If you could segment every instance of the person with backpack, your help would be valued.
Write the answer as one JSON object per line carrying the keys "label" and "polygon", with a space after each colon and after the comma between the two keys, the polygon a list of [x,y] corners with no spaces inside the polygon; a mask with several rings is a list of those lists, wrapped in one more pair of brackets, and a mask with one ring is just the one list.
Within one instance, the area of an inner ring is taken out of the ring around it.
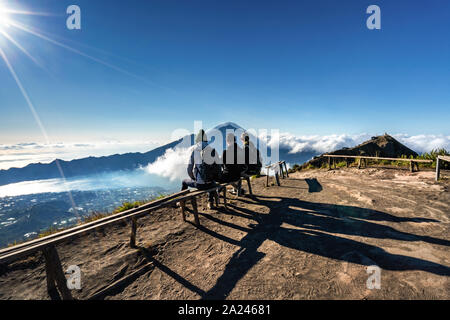
{"label": "person with backpack", "polygon": [[[216,150],[210,146],[209,146],[206,134],[204,130],[200,130],[196,137],[196,144],[190,156],[187,172],[190,178],[182,181],[182,186],[181,190],[185,190],[189,188],[196,188],[200,190],[206,190],[215,187],[215,182],[218,178],[220,169],[219,160]],[[210,191],[209,196],[208,207],[211,208],[214,206],[214,194]]]}
{"label": "person with backpack", "polygon": [[245,164],[247,168],[244,174],[251,175],[259,175],[262,167],[262,163],[259,150],[255,146],[251,141],[248,133],[244,132],[241,136],[241,140],[244,146],[243,150],[245,157]]}

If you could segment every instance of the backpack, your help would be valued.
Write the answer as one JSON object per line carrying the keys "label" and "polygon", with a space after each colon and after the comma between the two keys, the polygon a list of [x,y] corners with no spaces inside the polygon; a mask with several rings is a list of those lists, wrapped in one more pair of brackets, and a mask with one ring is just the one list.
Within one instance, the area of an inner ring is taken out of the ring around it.
{"label": "backpack", "polygon": [[[216,163],[208,164],[203,160],[204,158],[204,153],[206,148],[205,148],[201,150],[201,163],[196,165],[197,171],[204,183],[210,183],[218,180],[220,173],[220,169],[221,169],[220,165]],[[216,150],[214,148],[211,154],[214,158]]]}

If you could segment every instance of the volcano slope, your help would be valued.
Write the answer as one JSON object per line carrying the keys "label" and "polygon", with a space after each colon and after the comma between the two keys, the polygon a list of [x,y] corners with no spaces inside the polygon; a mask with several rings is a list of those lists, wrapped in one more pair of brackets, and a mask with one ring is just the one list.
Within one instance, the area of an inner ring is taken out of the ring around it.
{"label": "volcano slope", "polygon": [[[434,183],[432,171],[410,172],[406,170],[370,168],[361,170],[351,168],[328,171],[316,170],[297,172],[281,182],[281,186],[264,187],[265,177],[253,179],[254,195],[231,199],[228,209],[208,210],[203,199],[199,205],[201,228],[182,222],[179,211],[172,209],[159,210],[139,221],[138,238],[139,249],[132,249],[128,247],[130,227],[126,225],[107,228],[58,246],[63,266],[78,265],[82,273],[82,289],[72,291],[76,299],[88,299],[96,292],[120,279],[126,279],[99,298],[104,299],[449,299],[450,253],[449,225],[450,199],[447,182]],[[0,268],[0,299],[48,299],[43,260],[40,254],[36,255]],[[379,289],[368,289],[367,282],[369,275],[367,266],[376,265],[381,269]]]}
{"label": "volcano slope", "polygon": [[[331,152],[327,152],[327,154],[338,155],[365,156],[395,158],[401,158],[402,156],[411,157],[418,157],[417,153],[401,143],[388,134],[385,134],[381,136],[375,136],[368,140],[352,148],[344,148]],[[314,157],[300,166],[302,170],[311,166],[318,168],[322,167],[327,164],[328,158],[324,154]]]}

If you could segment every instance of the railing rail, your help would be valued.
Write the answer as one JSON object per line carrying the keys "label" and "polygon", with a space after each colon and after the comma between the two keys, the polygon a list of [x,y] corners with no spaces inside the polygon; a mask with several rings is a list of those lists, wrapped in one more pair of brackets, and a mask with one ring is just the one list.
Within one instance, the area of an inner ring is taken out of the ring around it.
{"label": "railing rail", "polygon": [[[418,172],[419,168],[418,163],[431,163],[434,161],[432,160],[419,159],[399,158],[382,157],[372,156],[367,156],[359,155],[361,156],[351,155],[339,155],[325,154],[324,157],[328,157],[328,166],[330,170],[331,168],[331,159],[334,158],[343,158],[347,159],[347,168],[349,165],[348,159],[358,159],[358,169],[362,167],[362,163],[363,161],[365,165],[367,165],[367,161],[365,160],[379,160],[400,161],[409,162],[410,164],[410,171],[414,173],[414,167],[416,167]],[[334,166],[336,165],[334,162]]]}
{"label": "railing rail", "polygon": [[344,158],[361,158],[366,159],[381,160],[400,161],[414,162],[425,163],[431,163],[434,161],[432,160],[419,159],[399,158],[380,157],[368,156],[363,156],[343,155],[334,155],[326,154],[323,156],[327,157]]}

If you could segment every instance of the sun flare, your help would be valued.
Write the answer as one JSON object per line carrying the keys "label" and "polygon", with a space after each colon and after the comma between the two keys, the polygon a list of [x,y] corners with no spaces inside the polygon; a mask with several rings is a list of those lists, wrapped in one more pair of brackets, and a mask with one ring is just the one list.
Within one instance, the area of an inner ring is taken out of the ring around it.
{"label": "sun flare", "polygon": [[10,25],[10,19],[8,14],[8,10],[0,3],[0,31],[1,31],[5,28],[9,27]]}

